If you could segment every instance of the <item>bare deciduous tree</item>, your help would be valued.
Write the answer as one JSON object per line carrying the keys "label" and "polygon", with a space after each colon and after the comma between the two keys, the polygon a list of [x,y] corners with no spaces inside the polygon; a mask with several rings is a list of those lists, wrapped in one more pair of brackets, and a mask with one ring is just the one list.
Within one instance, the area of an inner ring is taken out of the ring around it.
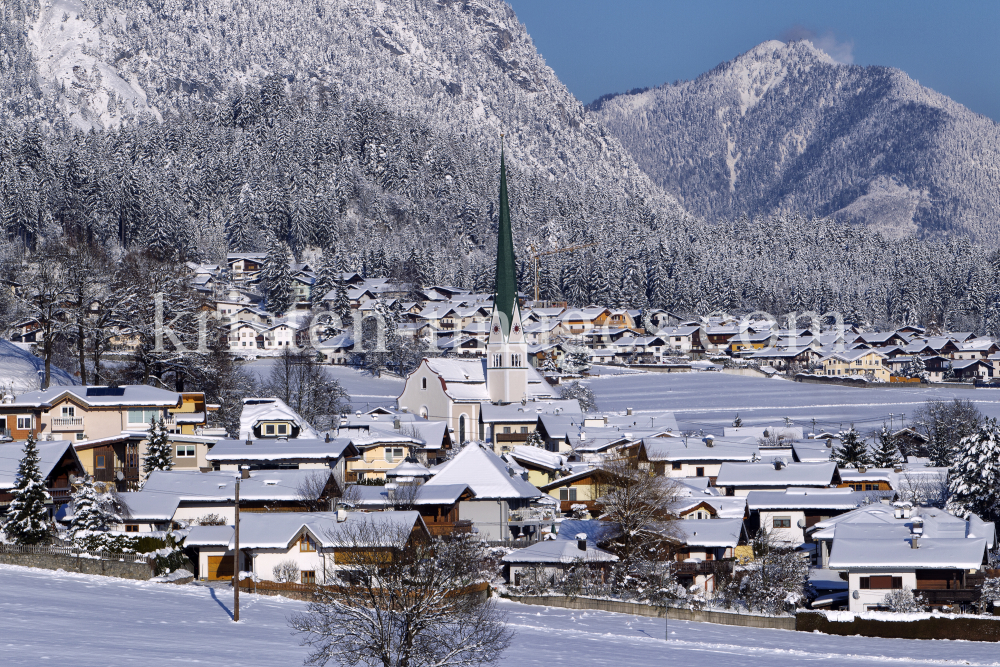
{"label": "bare deciduous tree", "polygon": [[617,553],[626,563],[640,555],[639,551],[653,541],[659,541],[670,536],[671,506],[678,497],[679,484],[670,477],[653,475],[650,471],[639,466],[638,462],[631,458],[606,459],[599,467],[596,482],[597,502],[606,518],[618,525],[621,535],[616,539]]}
{"label": "bare deciduous tree", "polygon": [[297,564],[294,560],[289,559],[280,562],[273,567],[272,571],[272,575],[275,581],[279,583],[297,583],[299,580],[300,570]]}
{"label": "bare deciduous tree", "polygon": [[485,544],[466,538],[433,541],[402,524],[384,521],[362,520],[342,524],[327,536],[336,549],[341,585],[323,587],[308,612],[291,618],[291,626],[303,635],[303,643],[313,648],[305,664],[369,665],[373,667],[423,667],[495,665],[513,637],[506,627],[506,616],[479,587],[490,574]]}

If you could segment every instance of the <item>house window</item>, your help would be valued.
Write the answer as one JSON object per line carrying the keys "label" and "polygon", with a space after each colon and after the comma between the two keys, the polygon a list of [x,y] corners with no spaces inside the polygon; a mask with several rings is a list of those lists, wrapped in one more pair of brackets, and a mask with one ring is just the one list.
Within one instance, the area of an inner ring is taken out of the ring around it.
{"label": "house window", "polygon": [[195,457],[195,445],[178,445],[176,449],[178,458]]}
{"label": "house window", "polygon": [[32,427],[32,416],[17,416],[17,430],[30,430]]}
{"label": "house window", "polygon": [[704,467],[696,467],[696,477],[703,477],[704,475]]}
{"label": "house window", "polygon": [[97,455],[95,458],[95,467],[99,469],[106,469],[106,459],[105,455]]}
{"label": "house window", "polygon": [[509,434],[511,433],[511,429],[509,426],[505,426],[504,428],[503,426],[503,433],[505,434]]}
{"label": "house window", "polygon": [[897,589],[902,589],[902,577],[896,577],[888,575],[879,576],[861,577],[859,583],[859,588],[864,589],[880,590]]}
{"label": "house window", "polygon": [[63,418],[75,418],[75,406],[63,406],[61,409],[61,414]]}
{"label": "house window", "polygon": [[427,389],[427,379],[422,377],[421,382],[421,387],[422,391]]}
{"label": "house window", "polygon": [[278,435],[286,435],[287,433],[287,424],[278,424],[277,427],[277,431]]}
{"label": "house window", "polygon": [[791,517],[773,517],[773,528],[791,528]]}
{"label": "house window", "polygon": [[275,425],[271,424],[269,424],[265,426],[265,434],[268,435],[274,435],[275,433]]}
{"label": "house window", "polygon": [[465,413],[460,415],[459,424],[459,443],[463,445],[466,441],[467,423],[467,417]]}
{"label": "house window", "polygon": [[523,434],[527,434],[528,432],[528,428],[527,426],[524,426],[520,427],[520,433]]}
{"label": "house window", "polygon": [[78,442],[79,441],[85,440],[85,434],[83,433],[77,433],[75,434],[75,438]]}
{"label": "house window", "polygon": [[301,578],[301,583],[304,585],[316,585],[316,580],[315,571],[306,570],[300,572]]}
{"label": "house window", "polygon": [[397,460],[401,460],[404,456],[404,448],[400,447],[395,448],[389,447],[385,447],[385,461],[389,463],[393,463]]}
{"label": "house window", "polygon": [[308,535],[304,534],[299,542],[300,552],[313,552],[317,551],[317,547],[315,541]]}
{"label": "house window", "polygon": [[577,501],[577,489],[573,488],[561,488],[560,491],[560,501]]}
{"label": "house window", "polygon": [[140,424],[147,425],[160,418],[160,410],[149,408],[143,409],[139,409],[129,409],[127,418],[129,424]]}
{"label": "house window", "polygon": [[126,524],[125,527],[125,532],[139,532],[139,528],[138,524]]}
{"label": "house window", "polygon": [[672,470],[681,470],[683,464],[680,462],[673,462],[671,465]]}

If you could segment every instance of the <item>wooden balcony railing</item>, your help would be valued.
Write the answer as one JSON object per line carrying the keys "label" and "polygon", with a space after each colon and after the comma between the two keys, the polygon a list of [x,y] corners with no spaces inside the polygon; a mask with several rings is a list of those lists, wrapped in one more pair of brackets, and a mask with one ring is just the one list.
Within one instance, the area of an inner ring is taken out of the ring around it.
{"label": "wooden balcony railing", "polygon": [[922,598],[925,604],[933,605],[942,604],[972,603],[978,601],[981,595],[981,590],[977,588],[966,588],[962,589],[913,589],[913,594]]}
{"label": "wooden balcony railing", "polygon": [[51,418],[51,427],[53,431],[70,430],[74,430],[83,427],[83,420],[82,416],[77,418]]}

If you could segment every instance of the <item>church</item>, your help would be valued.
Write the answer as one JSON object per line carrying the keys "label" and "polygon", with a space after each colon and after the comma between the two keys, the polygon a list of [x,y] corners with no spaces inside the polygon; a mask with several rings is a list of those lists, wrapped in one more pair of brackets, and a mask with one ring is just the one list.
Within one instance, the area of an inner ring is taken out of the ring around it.
{"label": "church", "polygon": [[470,361],[442,358],[425,358],[409,376],[397,402],[398,407],[427,419],[447,421],[456,442],[491,439],[481,419],[482,405],[520,403],[557,398],[541,375],[528,364],[528,347],[524,336],[519,303],[504,157],[501,152],[499,222],[494,299],[485,359]]}

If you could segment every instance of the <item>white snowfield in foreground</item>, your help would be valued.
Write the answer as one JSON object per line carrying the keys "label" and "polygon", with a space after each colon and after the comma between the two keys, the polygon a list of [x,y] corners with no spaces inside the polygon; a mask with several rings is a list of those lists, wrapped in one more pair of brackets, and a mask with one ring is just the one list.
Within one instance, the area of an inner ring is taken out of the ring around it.
{"label": "white snowfield in foreground", "polygon": [[[286,624],[286,616],[305,609],[305,603],[274,597],[241,594],[241,623],[231,622],[232,593],[221,588],[215,596],[211,588],[142,582],[0,565],[0,665],[7,667],[64,663],[79,667],[170,665],[254,666],[299,665],[306,653]],[[896,640],[831,636],[670,621],[670,643],[663,641],[664,621],[602,612],[576,611],[501,602],[517,635],[502,664],[520,667],[554,667],[558,665],[607,665],[622,666],[705,665],[716,667],[826,665],[855,665],[872,662],[905,665],[1000,665],[996,643]]]}

